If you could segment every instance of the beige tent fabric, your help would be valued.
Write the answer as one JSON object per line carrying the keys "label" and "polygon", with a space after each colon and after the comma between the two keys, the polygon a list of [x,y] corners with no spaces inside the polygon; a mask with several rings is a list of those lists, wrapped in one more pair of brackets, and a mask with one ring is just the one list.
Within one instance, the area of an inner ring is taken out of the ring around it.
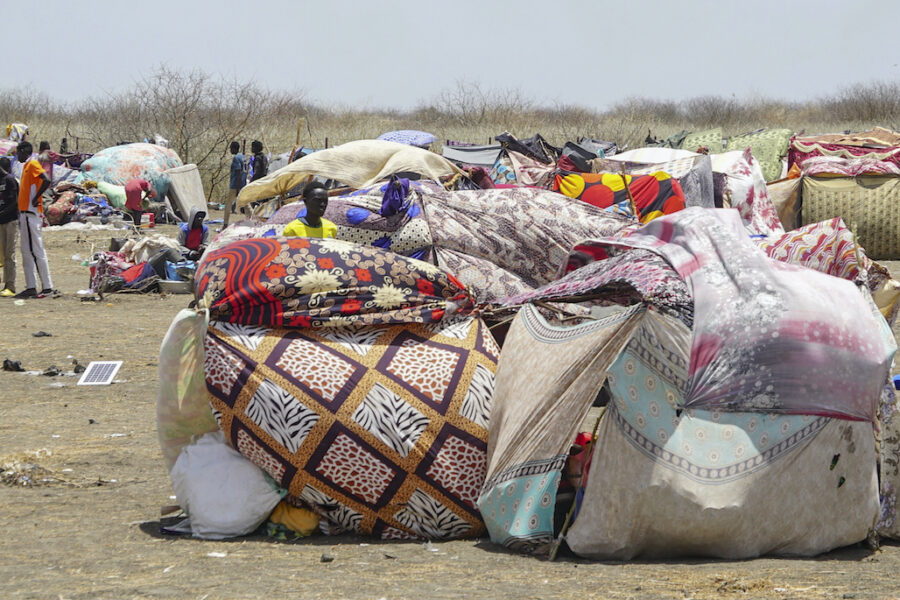
{"label": "beige tent fabric", "polygon": [[801,203],[800,198],[801,178],[783,179],[767,183],[766,187],[769,198],[775,207],[785,231],[790,231],[800,227],[800,215]]}
{"label": "beige tent fabric", "polygon": [[864,540],[879,516],[879,500],[874,437],[870,423],[801,415],[696,411],[676,412],[679,391],[686,377],[690,331],[676,319],[649,312],[608,373],[612,400],[601,421],[581,509],[566,536],[569,547],[580,556],[615,560],[642,557],[708,556],[733,559],[748,558],[764,554],[812,555]]}
{"label": "beige tent fabric", "polygon": [[525,305],[518,314],[505,341],[496,377],[488,439],[487,475],[478,500],[478,506],[493,542],[525,552],[546,553],[553,538],[555,500],[569,448],[576,433],[606,377],[606,368],[616,356],[647,311],[645,307],[637,305],[603,319],[570,327],[559,327],[548,324],[532,305]]}
{"label": "beige tent fabric", "polygon": [[855,234],[858,242],[870,258],[893,260],[900,259],[900,220],[898,216],[896,199],[900,196],[900,176],[859,176],[855,177],[802,177],[802,225],[824,221],[839,216]]}
{"label": "beige tent fabric", "polygon": [[606,366],[612,362],[643,316],[646,307],[636,305],[622,312],[599,321],[585,323],[575,327],[554,327],[546,322],[534,306],[529,304],[522,308],[506,338],[496,377],[488,442],[488,464],[487,479],[515,465],[533,460],[566,453],[576,433],[606,377]]}
{"label": "beige tent fabric", "polygon": [[335,148],[312,153],[244,187],[237,200],[238,206],[284,194],[294,187],[302,183],[311,175],[333,179],[355,188],[364,188],[386,178],[395,173],[409,171],[418,173],[428,179],[437,180],[441,177],[463,172],[451,162],[439,155],[429,151],[399,143],[377,140],[361,140],[344,144]]}

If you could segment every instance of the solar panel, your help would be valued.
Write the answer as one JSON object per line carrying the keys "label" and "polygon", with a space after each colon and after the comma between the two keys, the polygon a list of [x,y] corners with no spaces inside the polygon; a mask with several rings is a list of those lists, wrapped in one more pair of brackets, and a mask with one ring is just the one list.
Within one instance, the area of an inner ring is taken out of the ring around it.
{"label": "solar panel", "polygon": [[123,362],[124,361],[93,361],[88,364],[77,385],[106,385],[111,384]]}

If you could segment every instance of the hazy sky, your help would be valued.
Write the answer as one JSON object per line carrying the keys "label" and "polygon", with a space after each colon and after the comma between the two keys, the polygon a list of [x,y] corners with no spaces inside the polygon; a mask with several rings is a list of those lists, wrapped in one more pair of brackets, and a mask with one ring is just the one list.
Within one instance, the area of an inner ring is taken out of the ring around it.
{"label": "hazy sky", "polygon": [[411,108],[455,87],[458,81],[476,82],[486,90],[515,90],[540,105],[571,104],[600,110],[631,95],[670,100],[712,94],[746,99],[756,96],[799,100],[823,96],[854,83],[900,79],[900,0],[718,0],[704,1],[682,0],[517,0],[505,2],[486,0],[320,0],[315,2],[274,0],[157,0],[153,1],[97,0],[29,2],[5,0],[2,7],[6,53],[0,89],[26,84],[64,102],[123,90],[162,63],[174,69],[194,69],[250,80],[269,88],[300,92],[319,105],[340,104],[355,108]]}

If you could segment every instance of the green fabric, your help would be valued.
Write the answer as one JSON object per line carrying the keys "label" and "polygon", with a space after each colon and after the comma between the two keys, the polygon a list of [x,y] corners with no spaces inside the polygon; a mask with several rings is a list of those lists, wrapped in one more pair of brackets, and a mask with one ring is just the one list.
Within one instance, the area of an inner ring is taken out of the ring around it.
{"label": "green fabric", "polygon": [[766,181],[770,181],[780,178],[782,171],[782,158],[787,156],[790,140],[794,132],[788,129],[769,129],[758,132],[745,134],[729,138],[726,144],[726,151],[743,150],[750,146],[753,157],[759,162]]}
{"label": "green fabric", "polygon": [[97,189],[106,196],[109,203],[114,207],[121,210],[125,207],[126,197],[124,186],[117,185],[108,183],[100,180],[97,184]]}
{"label": "green fabric", "polygon": [[655,143],[647,144],[651,147],[661,147],[677,149],[682,147],[682,144],[685,137],[689,132],[685,130],[681,130],[680,132],[673,134],[666,138]]}
{"label": "green fabric", "polygon": [[701,146],[708,148],[710,153],[720,153],[722,148],[722,128],[715,128],[707,130],[688,134],[684,139],[680,147],[682,149],[688,150],[695,153]]}

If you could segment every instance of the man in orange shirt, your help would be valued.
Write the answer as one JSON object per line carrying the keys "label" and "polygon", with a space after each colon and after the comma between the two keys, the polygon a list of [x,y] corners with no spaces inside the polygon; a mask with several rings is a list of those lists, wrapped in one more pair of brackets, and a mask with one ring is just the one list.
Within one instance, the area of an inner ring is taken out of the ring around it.
{"label": "man in orange shirt", "polygon": [[[36,159],[31,158],[33,147],[30,142],[24,141],[17,145],[17,160],[23,164],[18,197],[20,242],[27,288],[14,297],[19,298],[39,298],[58,293],[53,288],[47,258],[42,239],[43,213],[42,196],[51,183],[50,178]],[[37,292],[35,270],[40,278],[42,286],[41,292]]]}

